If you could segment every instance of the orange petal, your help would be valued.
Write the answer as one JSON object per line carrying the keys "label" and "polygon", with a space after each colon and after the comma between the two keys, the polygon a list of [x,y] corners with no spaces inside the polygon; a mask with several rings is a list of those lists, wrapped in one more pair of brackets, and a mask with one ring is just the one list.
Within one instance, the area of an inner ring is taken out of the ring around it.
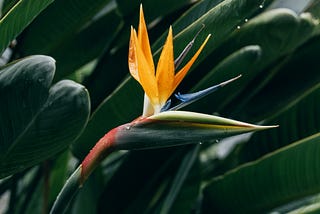
{"label": "orange petal", "polygon": [[133,30],[133,46],[135,47],[136,65],[138,71],[139,81],[145,92],[148,96],[150,100],[153,105],[157,105],[159,103],[158,94],[158,90],[156,80],[154,73],[154,68],[149,65],[144,55],[138,40],[135,30]]}
{"label": "orange petal", "polygon": [[211,35],[212,34],[209,34],[198,50],[186,65],[176,74],[174,82],[173,90],[175,90],[177,86],[178,86],[185,76],[197,58],[203,49]]}
{"label": "orange petal", "polygon": [[138,31],[138,39],[145,57],[150,66],[154,67],[154,64],[152,56],[148,34],[143,12],[142,3],[140,6],[140,17]]}
{"label": "orange petal", "polygon": [[173,92],[172,87],[173,89],[174,77],[174,62],[173,43],[172,28],[170,25],[168,36],[159,59],[156,72],[156,77],[158,85],[159,95],[159,100],[161,105],[164,105],[172,93]]}
{"label": "orange petal", "polygon": [[136,50],[136,45],[134,41],[134,32],[133,27],[131,27],[131,31],[129,47],[128,62],[129,69],[132,76],[139,82],[138,67],[137,55]]}

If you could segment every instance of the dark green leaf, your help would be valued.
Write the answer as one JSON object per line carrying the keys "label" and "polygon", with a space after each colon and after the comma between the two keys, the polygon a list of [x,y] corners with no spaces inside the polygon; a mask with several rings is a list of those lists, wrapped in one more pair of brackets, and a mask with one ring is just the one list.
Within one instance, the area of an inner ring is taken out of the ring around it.
{"label": "dark green leaf", "polygon": [[[77,34],[70,38],[68,38],[61,42],[58,47],[54,49],[49,51],[50,56],[54,57],[57,62],[57,71],[55,76],[55,80],[59,80],[64,77],[73,72],[77,69],[94,59],[99,57],[105,50],[110,44],[118,33],[121,28],[122,24],[120,17],[117,14],[115,10],[113,10],[97,20],[93,21],[90,25],[80,30]],[[110,71],[104,72],[109,73]]]}
{"label": "dark green leaf", "polygon": [[266,212],[271,209],[284,203],[316,193],[320,191],[320,172],[319,168],[320,160],[319,156],[320,148],[320,134],[318,133],[268,155],[254,162],[246,164],[212,180],[204,189],[204,202],[205,212],[209,212],[214,209],[217,213],[256,213]]}
{"label": "dark green leaf", "polygon": [[99,213],[97,212],[98,206],[97,208],[97,203],[101,194],[103,190],[101,187],[103,186],[103,179],[101,171],[101,168],[98,168],[88,179],[88,180],[84,185],[79,191],[74,200],[74,204],[70,207],[70,213],[73,214]]}
{"label": "dark green leaf", "polygon": [[84,127],[87,121],[89,113],[89,104],[87,91],[82,86],[70,81],[63,81],[56,83],[49,91],[49,86],[53,76],[54,70],[54,62],[52,58],[41,56],[33,56],[14,63],[5,67],[0,73],[0,95],[2,102],[0,107],[1,123],[1,132],[0,175],[3,177],[24,169],[40,162],[56,154],[67,147],[77,137]]}
{"label": "dark green leaf", "polygon": [[188,4],[190,4],[190,0],[178,0],[174,1],[166,0],[149,0],[135,1],[133,2],[129,0],[116,0],[121,15],[125,17],[135,13],[138,14],[140,4],[142,4],[144,9],[144,12],[147,17],[151,17],[149,21],[155,20],[154,19],[159,16],[164,16]]}
{"label": "dark green leaf", "polygon": [[37,18],[23,34],[17,51],[24,56],[37,53],[46,54],[59,47],[59,46],[64,40],[69,38],[79,31],[85,24],[89,23],[93,18],[110,0],[100,0],[91,2],[89,6],[87,1],[83,0],[74,1],[70,0],[54,0],[56,1],[40,15]]}
{"label": "dark green leaf", "polygon": [[[186,151],[186,148],[181,147],[179,148],[172,148],[131,152],[126,156],[122,163],[104,189],[103,193],[99,201],[99,211],[103,213],[106,209],[110,213],[144,213],[152,211],[163,191],[166,187],[169,178],[165,177],[174,172],[177,166],[178,157]],[[128,179],[122,180],[125,175]]]}
{"label": "dark green leaf", "polygon": [[[273,77],[280,70],[268,68],[273,64],[292,52],[309,39],[314,31],[316,26],[313,19],[299,17],[291,11],[286,9],[279,9],[264,13],[250,20],[237,31],[233,35],[228,41],[214,52],[211,56],[206,59],[206,62],[199,66],[200,72],[213,63],[209,59],[213,59],[218,58],[225,54],[245,45],[256,44],[261,47],[262,53],[260,60],[256,62],[249,74],[250,81],[245,85],[241,85],[240,92],[237,96],[232,99],[226,98],[223,102],[223,108],[216,108],[217,104],[213,103],[209,103],[205,109],[206,112],[213,112],[219,110],[220,113],[245,120],[254,120],[250,117],[240,117],[243,115],[242,110],[248,108],[244,105],[248,105],[251,98],[257,94]],[[269,108],[262,110],[257,110],[258,113],[264,112],[268,112]],[[251,105],[250,109],[254,110],[256,105]],[[193,73],[190,78],[197,79]],[[263,100],[265,96],[256,96]],[[279,97],[280,102],[283,96]],[[281,66],[280,62],[277,66]],[[301,84],[308,84],[308,82],[304,83]],[[287,62],[285,59],[283,63]]]}
{"label": "dark green leaf", "polygon": [[[197,198],[199,192],[200,184],[200,179],[198,174],[192,174],[195,176],[191,176],[193,171],[192,170],[198,162],[198,157],[200,146],[196,145],[188,151],[183,157],[182,162],[173,180],[169,191],[161,207],[160,213],[168,213],[170,210],[172,213],[179,212],[190,213]],[[188,180],[191,183],[187,183]]]}
{"label": "dark green leaf", "polygon": [[319,19],[320,17],[320,1],[318,0],[312,0],[308,7],[306,8],[306,12],[310,12],[315,18]]}
{"label": "dark green leaf", "polygon": [[244,88],[250,83],[259,72],[254,72],[255,68],[261,57],[261,48],[258,46],[247,46],[235,52],[226,58],[205,75],[191,90],[192,91],[198,91],[227,80],[228,79],[233,78],[241,74],[241,78],[230,84],[222,88],[201,100],[186,108],[198,111],[196,110],[210,113],[214,112],[218,112],[223,109],[226,104],[239,95]]}
{"label": "dark green leaf", "polygon": [[[273,77],[269,81],[257,94],[250,99],[241,107],[239,105],[234,106],[232,110],[234,115],[238,114],[241,110],[241,116],[239,113],[239,117],[243,120],[249,119],[260,120],[267,118],[284,108],[298,97],[302,96],[309,90],[317,85],[320,80],[320,75],[319,68],[320,64],[317,55],[319,53],[320,43],[320,37],[317,36],[301,47],[291,55],[275,66],[271,72],[275,73]],[[272,100],[272,106],[269,102],[265,102],[265,100]],[[259,83],[253,83],[255,87]]]}
{"label": "dark green leaf", "polygon": [[264,133],[255,133],[250,140],[242,149],[240,155],[241,162],[253,160],[265,154],[275,150],[307,136],[320,132],[320,84],[306,92],[302,96],[298,97],[293,101],[283,108],[271,118],[270,118],[265,122],[269,122],[279,124],[279,127],[271,132],[267,131]]}
{"label": "dark green leaf", "polygon": [[14,5],[10,4],[11,9],[7,11],[5,15],[4,13],[0,20],[0,34],[1,38],[0,45],[0,53],[2,53],[12,40],[14,40],[32,21],[35,17],[51,3],[54,1],[52,0],[19,0],[21,1],[16,1]]}
{"label": "dark green leaf", "polygon": [[125,123],[138,117],[140,112],[142,112],[143,100],[143,95],[142,91],[139,87],[137,82],[130,78],[128,78],[125,82],[118,87],[115,91],[116,96],[113,94],[110,95],[93,114],[88,125],[80,137],[72,146],[73,151],[77,157],[84,158],[99,139],[104,136],[105,133],[110,130],[110,129]]}

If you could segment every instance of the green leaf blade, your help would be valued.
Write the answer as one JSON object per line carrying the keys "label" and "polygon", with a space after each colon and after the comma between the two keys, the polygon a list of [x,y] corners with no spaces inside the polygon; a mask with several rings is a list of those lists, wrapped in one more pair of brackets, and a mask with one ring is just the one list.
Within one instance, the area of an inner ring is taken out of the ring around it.
{"label": "green leaf blade", "polygon": [[299,141],[289,146],[285,147],[258,160],[244,165],[230,171],[224,175],[213,179],[204,189],[205,204],[204,204],[205,210],[209,210],[214,209],[219,211],[219,213],[231,212],[251,213],[264,212],[282,204],[305,196],[314,194],[320,191],[319,184],[320,173],[319,168],[320,135],[319,133]]}
{"label": "green leaf blade", "polygon": [[[4,110],[1,108],[1,116],[6,116],[7,120],[1,120],[2,125],[6,122],[13,131],[8,133],[6,126],[1,125],[1,133],[6,137],[6,141],[1,141],[0,172],[0,177],[4,177],[22,170],[45,160],[63,150],[74,141],[77,136],[81,133],[87,122],[90,110],[89,105],[89,97],[86,89],[82,86],[69,80],[61,81],[56,84],[49,89],[49,85],[52,79],[54,71],[54,61],[51,57],[38,56],[34,56],[5,67],[13,69],[13,72],[2,71],[1,74],[5,74],[16,81],[1,83],[9,84],[11,91],[7,90],[2,90],[2,97],[7,97],[14,93],[26,90],[25,83],[32,92],[31,100],[26,100],[25,104],[30,111],[26,111],[19,105],[13,105],[24,99],[25,94],[21,93],[9,99],[16,102],[8,102]],[[35,66],[20,66],[25,65],[30,61],[35,63]],[[36,87],[36,85],[43,84],[47,87],[42,88]],[[19,85],[15,84],[19,80],[25,84]],[[41,73],[47,78],[38,78]],[[17,129],[21,130],[19,133],[15,133]],[[15,135],[7,137],[10,133]],[[31,81],[25,81],[27,77]],[[42,59],[39,66],[39,59]],[[44,68],[48,68],[47,72]],[[3,77],[2,80],[7,80]]]}
{"label": "green leaf blade", "polygon": [[52,0],[21,0],[16,2],[12,8],[0,19],[0,33],[1,37],[0,48],[0,53],[2,53],[11,41],[15,39],[32,21],[35,17],[51,3],[54,1]]}
{"label": "green leaf blade", "polygon": [[55,60],[49,57],[39,55],[26,58],[12,63],[0,70],[0,95],[2,102],[0,107],[1,123],[0,154],[3,155],[6,150],[11,146],[12,142],[17,141],[20,135],[22,135],[26,128],[41,109],[47,99],[49,90],[54,73],[55,67]]}

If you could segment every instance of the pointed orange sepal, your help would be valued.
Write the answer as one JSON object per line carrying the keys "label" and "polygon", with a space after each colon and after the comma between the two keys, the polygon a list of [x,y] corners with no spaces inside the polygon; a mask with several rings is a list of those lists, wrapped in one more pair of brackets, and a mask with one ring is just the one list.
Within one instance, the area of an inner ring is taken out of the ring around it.
{"label": "pointed orange sepal", "polygon": [[167,100],[173,92],[174,74],[175,76],[174,69],[175,71],[174,63],[173,42],[172,27],[170,26],[167,38],[159,59],[156,72],[156,77],[158,86],[159,94],[159,98],[160,104],[161,106],[165,104]]}
{"label": "pointed orange sepal", "polygon": [[149,64],[144,55],[141,47],[137,37],[136,31],[133,28],[133,40],[132,42],[135,48],[134,48],[136,52],[135,64],[137,68],[138,72],[139,82],[148,96],[150,100],[153,105],[157,105],[159,102],[158,97],[159,97],[158,93],[158,89],[156,79],[154,74],[154,70],[153,66]]}
{"label": "pointed orange sepal", "polygon": [[149,39],[148,35],[147,28],[145,21],[143,9],[142,4],[140,6],[140,15],[138,31],[138,39],[141,46],[142,51],[149,65],[153,67],[154,65]]}

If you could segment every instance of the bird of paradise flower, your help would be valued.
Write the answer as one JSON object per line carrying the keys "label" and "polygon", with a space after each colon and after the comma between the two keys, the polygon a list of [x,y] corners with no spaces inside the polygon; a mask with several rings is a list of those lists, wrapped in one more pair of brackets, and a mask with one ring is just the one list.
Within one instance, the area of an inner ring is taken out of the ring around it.
{"label": "bird of paradise flower", "polygon": [[259,126],[234,120],[216,116],[186,111],[176,111],[179,109],[207,95],[233,81],[239,77],[239,76],[198,92],[190,94],[182,94],[178,93],[174,95],[181,102],[175,106],[171,107],[170,97],[186,75],[205,46],[211,35],[209,34],[200,47],[187,63],[177,72],[175,72],[190,49],[196,37],[189,43],[176,60],[174,60],[172,27],[169,28],[168,35],[160,56],[156,69],[155,69],[142,7],[140,5],[140,17],[138,33],[132,26],[129,47],[128,65],[132,77],[138,81],[144,90],[145,94],[145,99],[142,116],[129,123],[118,126],[105,134],[96,144],[78,167],[70,177],[60,192],[50,212],[51,213],[61,213],[66,207],[69,202],[91,173],[108,154],[117,150],[127,150],[166,147],[202,142],[248,132],[253,131],[257,131],[272,128],[277,126]]}

